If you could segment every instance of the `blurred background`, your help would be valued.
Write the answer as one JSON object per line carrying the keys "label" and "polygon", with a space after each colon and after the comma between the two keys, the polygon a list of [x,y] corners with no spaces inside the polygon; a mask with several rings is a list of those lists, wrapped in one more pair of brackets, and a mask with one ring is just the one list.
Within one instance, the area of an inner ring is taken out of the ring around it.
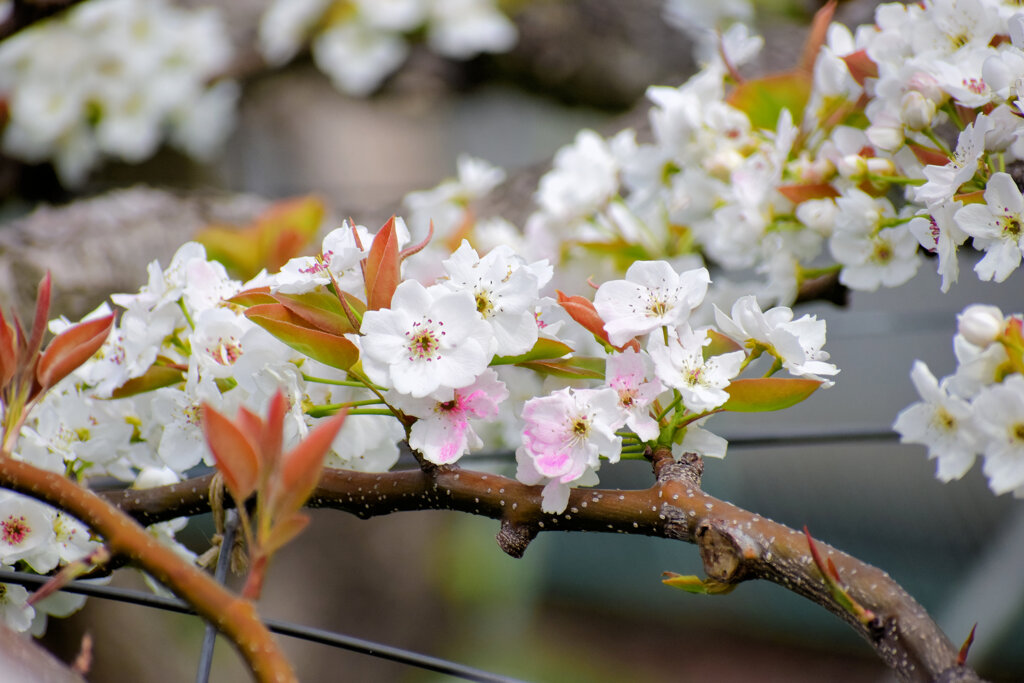
{"label": "blurred background", "polygon": [[[365,99],[339,93],[307,54],[280,69],[251,64],[260,0],[223,0],[241,74],[236,124],[221,154],[205,165],[167,147],[138,164],[107,162],[71,191],[61,183],[52,165],[4,158],[0,167],[0,289],[7,304],[33,288],[42,269],[61,264],[62,313],[81,316],[110,292],[137,289],[149,260],[168,256],[209,219],[246,221],[272,199],[314,193],[326,199],[336,220],[349,215],[373,228],[400,207],[400,197],[454,175],[457,155],[468,152],[509,170],[513,181],[538,177],[555,151],[585,126],[607,133],[645,123],[644,90],[649,83],[680,84],[694,68],[692,36],[664,21],[662,0],[541,0],[510,3],[520,42],[508,53],[452,62],[416,44],[401,68]],[[504,556],[494,541],[498,523],[449,512],[405,513],[363,522],[332,511],[315,511],[313,525],[272,566],[260,612],[269,616],[367,638],[530,681],[887,681],[889,675],[867,645],[830,614],[773,585],[750,583],[723,597],[692,596],[661,585],[661,571],[703,574],[695,547],[654,539],[584,534],[541,534],[520,561]],[[799,528],[889,572],[934,615],[955,643],[979,622],[970,662],[992,680],[1024,681],[1024,502],[991,495],[977,467],[962,482],[939,484],[921,446],[899,446],[890,428],[897,413],[917,398],[908,376],[914,358],[925,360],[939,377],[955,368],[951,342],[956,313],[973,301],[1021,311],[1024,277],[1019,273],[999,287],[966,276],[944,296],[932,268],[924,267],[914,281],[896,290],[854,294],[845,308],[815,303],[800,310],[828,319],[831,358],[842,370],[834,387],[793,409],[741,421],[717,417],[710,427],[732,441],[727,459],[706,463],[705,490],[777,521]],[[96,639],[92,681],[193,681],[203,626],[197,619],[91,599],[78,615],[52,622],[44,642],[67,661],[87,630]],[[359,654],[283,639],[302,681],[438,681],[444,678]],[[816,2],[777,0],[751,9],[767,39],[765,72],[794,62]],[[647,487],[652,477],[643,462],[602,470],[602,487]],[[211,681],[246,680],[235,654],[221,641]],[[214,531],[210,520],[198,517],[179,538],[201,551]],[[869,21],[875,2],[846,2],[838,15],[852,25]],[[14,18],[23,22],[33,4],[16,3]],[[32,214],[41,201],[66,206]],[[130,572],[115,582],[142,585]],[[133,258],[113,257],[106,250],[127,251]]]}

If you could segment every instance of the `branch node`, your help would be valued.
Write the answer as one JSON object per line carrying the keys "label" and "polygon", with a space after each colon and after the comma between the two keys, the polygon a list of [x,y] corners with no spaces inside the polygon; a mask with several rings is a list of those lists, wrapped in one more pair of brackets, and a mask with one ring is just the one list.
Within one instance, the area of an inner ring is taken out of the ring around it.
{"label": "branch node", "polygon": [[717,581],[728,583],[738,580],[742,574],[742,563],[745,556],[752,554],[743,542],[737,539],[731,534],[720,529],[711,521],[705,520],[699,524],[696,533],[696,539],[706,574]]}
{"label": "branch node", "polygon": [[687,452],[681,455],[678,461],[674,457],[669,446],[659,446],[647,452],[647,456],[651,461],[655,476],[658,482],[662,484],[671,481],[678,481],[693,486],[700,487],[703,470],[703,460],[700,455],[694,452]]}
{"label": "branch node", "polygon": [[503,519],[496,539],[501,550],[513,558],[519,559],[523,556],[529,544],[537,534],[537,528],[532,525],[524,524]]}

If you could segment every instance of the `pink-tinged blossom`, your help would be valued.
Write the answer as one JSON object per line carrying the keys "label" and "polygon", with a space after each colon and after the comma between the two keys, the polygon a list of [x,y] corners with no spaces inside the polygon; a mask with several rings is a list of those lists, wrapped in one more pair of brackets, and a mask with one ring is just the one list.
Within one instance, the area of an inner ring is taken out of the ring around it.
{"label": "pink-tinged blossom", "polygon": [[38,573],[48,572],[58,564],[59,556],[55,543],[56,539],[53,522],[54,510],[30,498],[9,492],[1,492],[0,497],[0,565],[12,565],[20,561],[24,562]]}
{"label": "pink-tinged blossom", "polygon": [[431,396],[416,398],[395,394],[388,395],[394,405],[408,415],[418,418],[412,427],[409,442],[410,447],[420,452],[426,460],[439,465],[452,464],[472,449],[479,448],[484,444],[472,427],[469,419],[490,419],[497,416],[499,404],[509,397],[509,393],[504,383],[499,380],[495,371],[489,367],[471,385],[455,389],[451,398],[441,399]]}
{"label": "pink-tinged blossom", "polygon": [[1011,176],[1006,173],[995,173],[989,180],[984,192],[985,204],[970,204],[959,210],[955,216],[956,222],[963,231],[972,237],[974,246],[987,253],[975,266],[975,271],[981,280],[1003,282],[1020,265],[1024,246],[1024,197]]}
{"label": "pink-tinged blossom", "polygon": [[517,479],[528,485],[544,484],[541,508],[547,513],[561,513],[568,504],[570,485],[574,483],[593,483],[593,472],[600,466],[599,456],[603,455],[612,462],[618,461],[621,451],[621,440],[614,432],[626,422],[619,409],[617,392],[611,389],[574,390],[566,388],[546,396],[534,398],[526,402],[522,415],[525,422],[521,446],[517,451]]}
{"label": "pink-tinged blossom", "polygon": [[678,273],[665,261],[637,261],[630,266],[623,280],[614,280],[603,283],[595,293],[594,306],[604,322],[612,345],[621,346],[635,337],[648,333],[660,327],[675,327],[687,321],[691,312],[700,305],[706,294],[710,277],[706,267]]}
{"label": "pink-tinged blossom", "polygon": [[937,477],[944,482],[961,478],[970,468],[974,461],[977,450],[977,443],[971,417],[971,407],[966,401],[950,394],[945,381],[940,385],[925,363],[916,360],[910,376],[922,400],[907,407],[898,416],[893,426],[894,430],[899,433],[901,442],[922,444],[928,448],[929,457],[937,460]]}
{"label": "pink-tinged blossom", "polygon": [[694,331],[688,325],[678,329],[670,329],[666,341],[662,336],[652,335],[647,348],[654,363],[655,373],[665,385],[679,390],[685,407],[689,410],[698,413],[714,409],[726,402],[730,396],[724,389],[739,372],[746,355],[744,351],[735,351],[703,359],[703,346],[709,341],[704,330]]}
{"label": "pink-tinged blossom", "polygon": [[449,390],[468,386],[484,371],[491,359],[492,331],[478,314],[473,296],[467,291],[455,291],[439,286],[428,288],[413,280],[406,280],[396,288],[390,308],[365,312],[361,328],[362,336],[348,335],[360,346],[363,368],[371,381],[418,398],[432,394],[440,389]]}
{"label": "pink-tinged blossom", "polygon": [[619,408],[625,418],[627,426],[634,431],[642,441],[651,441],[657,437],[660,430],[657,422],[650,414],[649,406],[663,389],[660,381],[655,377],[650,380],[646,379],[647,370],[642,355],[631,348],[624,352],[611,355],[606,362],[606,384],[617,392],[619,399]]}

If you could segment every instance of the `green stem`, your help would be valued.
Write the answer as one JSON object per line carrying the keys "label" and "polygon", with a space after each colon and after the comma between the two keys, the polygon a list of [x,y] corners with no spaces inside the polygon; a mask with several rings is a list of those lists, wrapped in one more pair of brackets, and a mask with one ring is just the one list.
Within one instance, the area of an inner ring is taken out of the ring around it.
{"label": "green stem", "polygon": [[383,403],[378,399],[365,399],[367,400],[354,401],[314,406],[305,412],[312,417],[323,417],[333,415],[345,408],[352,408],[361,406],[376,405],[380,405]]}
{"label": "green stem", "polygon": [[924,135],[940,150],[947,156],[952,156],[951,152],[945,142],[936,136],[933,130],[927,128],[919,131]]}
{"label": "green stem", "polygon": [[303,373],[302,377],[305,381],[323,384],[342,386],[357,388],[367,388],[366,382],[347,380],[339,380],[316,377]]}

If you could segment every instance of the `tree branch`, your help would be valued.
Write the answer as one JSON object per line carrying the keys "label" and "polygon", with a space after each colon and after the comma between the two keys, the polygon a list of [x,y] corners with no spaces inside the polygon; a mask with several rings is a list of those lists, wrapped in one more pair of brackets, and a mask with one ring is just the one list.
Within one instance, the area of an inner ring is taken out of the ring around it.
{"label": "tree branch", "polygon": [[207,574],[155,539],[123,512],[102,498],[62,476],[16,460],[5,454],[0,454],[0,486],[35,498],[70,513],[101,535],[113,554],[126,557],[195,608],[197,612],[233,642],[259,681],[279,683],[297,680],[288,661],[278,647],[273,637],[261,621],[253,604],[232,594]]}
{"label": "tree branch", "polygon": [[[510,478],[450,466],[380,473],[326,469],[308,505],[342,510],[363,518],[415,510],[453,510],[501,520],[497,540],[504,552],[520,558],[533,538],[542,531],[593,531],[648,535],[697,544],[708,576],[720,582],[733,584],[752,579],[768,580],[817,603],[843,619],[869,643],[883,661],[905,681],[981,681],[975,672],[957,663],[958,651],[924,609],[883,571],[819,542],[821,553],[832,560],[851,597],[878,617],[870,624],[864,624],[835,601],[814,562],[804,534],[708,495],[700,488],[701,458],[690,453],[677,463],[667,448],[651,454],[657,479],[652,488],[641,490],[573,489],[565,513],[549,514],[541,510],[541,486],[527,486]],[[208,511],[209,475],[170,486],[104,493],[105,498],[145,524]]]}

